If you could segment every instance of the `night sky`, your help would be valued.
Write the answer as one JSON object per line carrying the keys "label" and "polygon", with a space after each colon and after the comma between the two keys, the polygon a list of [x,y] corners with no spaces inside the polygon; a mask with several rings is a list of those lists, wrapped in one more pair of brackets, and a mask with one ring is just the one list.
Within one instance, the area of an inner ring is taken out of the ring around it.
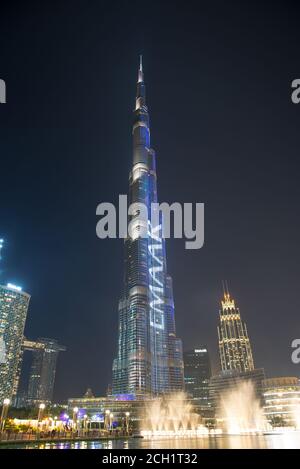
{"label": "night sky", "polygon": [[6,240],[1,263],[1,282],[16,282],[32,295],[25,332],[28,338],[47,337],[56,338],[69,349],[58,360],[55,400],[82,395],[89,385],[97,395],[104,394],[111,379],[111,367],[117,340],[117,305],[122,282],[123,240],[99,240],[96,236],[96,206],[101,202],[117,202],[119,194],[127,194],[131,160],[131,128],[139,54],[143,53],[148,106],[150,111],[152,144],[156,151],[160,202],[205,202],[205,246],[198,251],[184,250],[184,240],[167,241],[168,268],[174,282],[177,333],[183,340],[184,350],[206,344],[211,354],[214,371],[218,370],[217,327],[219,303],[222,293],[222,279],[226,279],[247,324],[256,366],[265,368],[267,376],[300,375],[300,366],[291,363],[291,341],[300,337],[299,317],[300,231],[299,141],[300,106],[291,103],[291,81],[300,77],[299,52],[300,29],[299,10],[293,2],[231,1],[222,2],[160,1],[72,1],[1,2],[0,55],[0,76],[7,84],[7,104],[0,106],[1,201],[0,218],[0,235]]}

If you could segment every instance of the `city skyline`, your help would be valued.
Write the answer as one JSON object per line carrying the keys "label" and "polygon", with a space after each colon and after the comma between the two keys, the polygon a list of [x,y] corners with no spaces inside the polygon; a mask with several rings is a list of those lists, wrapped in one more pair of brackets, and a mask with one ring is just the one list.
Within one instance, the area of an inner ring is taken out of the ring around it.
{"label": "city skyline", "polygon": [[[114,354],[117,329],[117,301],[122,281],[120,262],[123,246],[120,240],[98,240],[95,235],[95,207],[103,200],[116,200],[116,194],[126,193],[131,151],[130,130],[134,91],[132,76],[138,54],[143,53],[151,101],[152,133],[157,149],[161,200],[200,201],[207,204],[205,246],[196,253],[186,252],[180,240],[169,240],[167,248],[168,266],[174,280],[177,332],[187,350],[206,342],[216,373],[218,364],[216,331],[222,278],[226,278],[250,332],[256,366],[265,368],[266,376],[299,375],[300,368],[291,361],[291,343],[298,331],[299,222],[296,216],[299,201],[298,178],[299,169],[297,136],[299,108],[290,102],[290,82],[296,77],[298,68],[296,45],[298,27],[289,7],[275,6],[268,14],[255,2],[248,5],[250,16],[239,16],[231,3],[220,9],[226,29],[218,29],[218,17],[212,7],[206,5],[198,16],[187,11],[175,12],[171,23],[167,6],[152,6],[137,37],[130,9],[116,13],[112,7],[107,7],[106,16],[115,27],[100,26],[96,20],[102,14],[95,2],[82,18],[62,5],[60,13],[62,20],[53,33],[54,12],[37,8],[37,29],[28,31],[29,15],[21,5],[22,21],[12,21],[14,14],[5,6],[3,14],[11,28],[4,27],[6,46],[2,58],[3,72],[7,87],[7,103],[1,106],[0,142],[3,159],[3,191],[0,234],[6,241],[0,266],[1,278],[21,286],[32,295],[25,333],[27,337],[52,336],[68,347],[58,364],[55,399],[62,400],[72,395],[81,395],[89,385],[98,396],[104,394],[111,375],[111,359]],[[280,20],[282,35],[277,39],[274,32]],[[72,42],[78,31],[82,31],[83,40]],[[273,22],[259,20],[255,13],[259,10],[263,19],[273,18]],[[17,61],[22,79],[14,73]],[[42,42],[46,51],[42,58],[39,46]],[[149,39],[154,23],[157,34]],[[191,26],[181,33],[183,23]],[[42,64],[36,74],[36,63]]]}
{"label": "city skyline", "polygon": [[[6,297],[7,293],[14,295],[12,299],[23,297],[28,299],[21,321],[19,336],[20,340],[7,340],[10,346],[6,347],[6,341],[4,347],[0,349],[1,357],[7,358],[7,352],[16,364],[12,365],[8,362],[8,374],[10,377],[6,385],[10,386],[10,391],[3,390],[2,394],[8,396],[17,404],[18,400],[13,399],[18,398],[25,402],[27,407],[31,399],[35,407],[40,401],[50,404],[53,400],[57,358],[60,351],[66,351],[65,347],[58,344],[57,340],[41,338],[36,341],[26,339],[24,332],[28,310],[30,295],[20,287],[11,283],[6,285],[0,285],[0,289]],[[217,327],[218,345],[218,363],[212,373],[210,363],[209,368],[211,375],[212,396],[214,396],[215,383],[223,379],[230,381],[232,376],[249,377],[253,373],[253,383],[257,379],[260,384],[265,376],[263,364],[259,369],[254,368],[252,350],[246,325],[241,319],[240,312],[229,292],[228,282],[222,280],[223,298],[220,296],[221,309],[219,309],[219,323]],[[186,389],[189,372],[182,368],[182,388],[179,382],[174,386],[170,386],[160,390],[150,386],[142,392],[130,389],[130,379],[124,388],[124,378],[116,377],[116,381],[112,388],[112,394],[118,401],[118,396],[124,399],[126,394],[131,399],[148,398],[152,395],[168,392],[175,392],[183,389],[189,396],[189,385]],[[24,386],[20,386],[21,372],[24,376],[23,365],[23,354],[25,350],[34,352],[29,375],[25,378],[28,388],[26,393]],[[198,341],[198,349],[188,350],[183,347],[180,339],[176,339],[180,344],[180,352],[182,359],[190,354],[209,354],[208,348],[201,348]],[[9,306],[11,310],[11,319],[8,315],[8,323],[19,321],[19,314],[14,318],[14,304]],[[119,353],[123,356],[123,346],[126,350],[125,337],[121,340],[119,335],[118,345]],[[166,289],[172,297],[171,277],[166,273]],[[19,352],[12,357],[12,347],[20,348]],[[121,315],[118,320],[123,321],[122,305],[125,301],[121,299]],[[268,377],[270,380],[277,379],[277,375]],[[155,151],[150,149],[152,159]],[[114,379],[113,376],[115,365],[113,364],[112,383]],[[172,299],[173,309],[172,315],[174,318],[174,304]],[[2,249],[4,241],[2,237],[1,244]],[[128,274],[125,270],[124,274],[126,279]],[[126,292],[126,283],[122,293]],[[124,342],[120,349],[120,340]],[[142,108],[146,110],[145,101]],[[167,298],[167,306],[171,300]],[[6,326],[4,320],[4,336]],[[175,324],[170,328],[173,332]],[[279,377],[283,380],[291,378]],[[7,372],[3,367],[2,372]],[[174,355],[179,357],[178,352]],[[123,323],[121,330],[125,327]],[[53,351],[55,356],[51,357]],[[141,98],[137,96],[137,101]],[[138,90],[140,85],[138,81]],[[133,243],[135,239],[133,235]],[[149,364],[151,369],[151,361]]]}

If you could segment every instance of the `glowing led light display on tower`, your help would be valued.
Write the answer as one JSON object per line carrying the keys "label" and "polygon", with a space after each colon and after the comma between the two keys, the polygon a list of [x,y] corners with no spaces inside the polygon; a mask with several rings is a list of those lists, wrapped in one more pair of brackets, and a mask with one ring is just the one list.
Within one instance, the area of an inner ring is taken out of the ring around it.
{"label": "glowing led light display on tower", "polygon": [[22,291],[22,287],[16,285],[11,283],[9,283],[8,282],[7,287],[13,290],[20,291]]}

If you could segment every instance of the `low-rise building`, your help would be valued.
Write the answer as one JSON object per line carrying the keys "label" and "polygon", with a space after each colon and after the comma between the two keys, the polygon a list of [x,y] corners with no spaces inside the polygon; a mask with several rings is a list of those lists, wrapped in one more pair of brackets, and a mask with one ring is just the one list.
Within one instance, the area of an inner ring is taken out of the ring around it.
{"label": "low-rise building", "polygon": [[273,427],[290,426],[300,428],[300,380],[296,377],[277,377],[263,380],[264,414]]}

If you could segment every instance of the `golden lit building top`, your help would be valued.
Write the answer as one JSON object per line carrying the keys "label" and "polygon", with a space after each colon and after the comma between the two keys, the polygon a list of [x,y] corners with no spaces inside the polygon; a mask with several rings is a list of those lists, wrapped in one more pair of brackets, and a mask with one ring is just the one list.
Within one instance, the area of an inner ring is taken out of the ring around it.
{"label": "golden lit building top", "polygon": [[228,288],[227,281],[223,284],[224,296],[222,301],[221,299],[221,308],[219,312],[219,323],[218,328],[219,348],[221,367],[222,371],[232,371],[245,372],[253,370],[254,366],[251,346],[245,322],[241,318],[239,309],[236,307],[235,302],[231,297]]}
{"label": "golden lit building top", "polygon": [[234,300],[230,298],[230,294],[225,292],[224,293],[224,300],[221,301],[222,306],[222,310],[235,309],[235,302]]}

